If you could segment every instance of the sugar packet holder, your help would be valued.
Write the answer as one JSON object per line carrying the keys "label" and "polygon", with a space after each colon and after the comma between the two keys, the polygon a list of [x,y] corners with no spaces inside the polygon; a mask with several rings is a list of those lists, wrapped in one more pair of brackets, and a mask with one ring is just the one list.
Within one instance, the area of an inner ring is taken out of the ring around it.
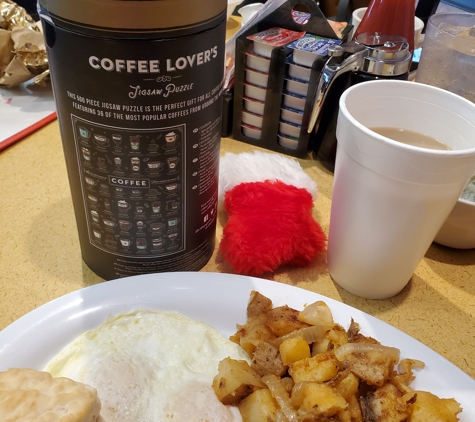
{"label": "sugar packet holder", "polygon": [[[335,39],[339,38],[317,5],[311,0],[289,0],[270,15],[247,30],[236,41],[236,66],[234,86],[233,117],[233,139],[296,157],[306,157],[310,148],[313,135],[307,133],[309,117],[312,107],[318,80],[326,59],[316,58],[311,67],[311,76],[308,82],[308,93],[305,103],[300,134],[298,138],[297,146],[292,149],[279,144],[281,106],[285,89],[285,79],[289,77],[286,72],[286,58],[292,51],[287,45],[276,47],[271,50],[268,82],[264,100],[264,110],[261,131],[252,133],[252,137],[245,135],[250,133],[249,128],[243,131],[242,114],[243,116],[245,93],[246,55],[252,48],[253,41],[248,39],[248,36],[276,27],[280,27],[299,32],[308,32],[322,37]],[[292,17],[293,8],[297,5],[305,5],[310,12],[310,16],[307,22],[303,24],[295,22]],[[351,25],[343,32],[343,41],[351,29]]]}

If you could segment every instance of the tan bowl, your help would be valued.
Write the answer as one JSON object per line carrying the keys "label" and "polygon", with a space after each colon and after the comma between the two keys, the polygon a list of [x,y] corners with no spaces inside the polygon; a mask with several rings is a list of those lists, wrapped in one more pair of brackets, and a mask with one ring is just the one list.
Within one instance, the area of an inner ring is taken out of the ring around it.
{"label": "tan bowl", "polygon": [[475,248],[475,202],[473,202],[460,198],[434,240],[435,242],[445,246],[460,249],[468,249]]}

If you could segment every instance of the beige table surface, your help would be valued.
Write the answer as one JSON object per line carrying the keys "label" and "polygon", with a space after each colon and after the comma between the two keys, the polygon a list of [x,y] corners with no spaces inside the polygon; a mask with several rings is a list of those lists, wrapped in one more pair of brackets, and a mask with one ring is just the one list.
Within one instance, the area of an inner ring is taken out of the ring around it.
{"label": "beige table surface", "polygon": [[[57,120],[0,153],[0,223],[1,231],[0,254],[0,330],[26,313],[57,297],[81,288],[103,282],[82,262]],[[400,294],[388,300],[368,300],[356,297],[335,285],[328,274],[324,255],[317,258],[306,268],[283,268],[265,277],[274,281],[304,288],[341,301],[383,320],[421,341],[475,378],[475,250],[454,250],[433,244],[416,270],[410,282]],[[319,195],[312,213],[328,235],[333,175],[310,156],[299,161],[303,168],[318,183]],[[202,271],[229,273],[234,272],[216,249],[211,259]],[[229,139],[222,139],[221,153],[252,151],[255,147]],[[226,219],[225,211],[219,209],[217,237],[219,241]]]}

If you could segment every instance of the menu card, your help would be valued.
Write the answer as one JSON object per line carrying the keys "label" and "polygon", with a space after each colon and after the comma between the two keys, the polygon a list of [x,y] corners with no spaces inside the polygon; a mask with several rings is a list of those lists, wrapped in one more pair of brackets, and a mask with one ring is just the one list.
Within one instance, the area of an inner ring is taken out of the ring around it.
{"label": "menu card", "polygon": [[51,85],[43,86],[35,84],[32,80],[11,88],[4,88],[0,87],[0,150],[4,149],[28,135],[56,118],[56,110]]}

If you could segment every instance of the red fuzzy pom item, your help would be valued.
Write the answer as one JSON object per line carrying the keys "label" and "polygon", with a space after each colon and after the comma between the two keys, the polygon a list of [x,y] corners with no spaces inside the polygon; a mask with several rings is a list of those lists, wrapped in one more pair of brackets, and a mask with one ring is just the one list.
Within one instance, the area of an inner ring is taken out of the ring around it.
{"label": "red fuzzy pom item", "polygon": [[280,181],[265,181],[239,184],[225,194],[224,206],[229,215],[229,219],[224,229],[220,249],[226,259],[237,273],[249,275],[260,275],[267,271],[273,271],[283,264],[302,266],[308,265],[316,254],[325,251],[326,237],[320,225],[312,218],[311,211],[313,204],[311,194],[305,189],[286,184]]}

